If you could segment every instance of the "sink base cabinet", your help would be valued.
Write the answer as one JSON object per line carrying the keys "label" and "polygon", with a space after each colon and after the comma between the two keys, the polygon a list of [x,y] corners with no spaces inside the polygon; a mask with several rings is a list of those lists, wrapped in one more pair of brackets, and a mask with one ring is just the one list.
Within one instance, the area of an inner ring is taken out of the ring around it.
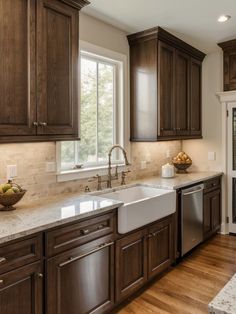
{"label": "sink base cabinet", "polygon": [[112,241],[107,242],[107,238],[98,240],[80,247],[70,250],[48,260],[46,266],[47,282],[46,284],[48,293],[47,304],[47,314],[53,314],[59,313],[62,314],[74,314],[97,313],[103,313],[114,305],[114,245]]}
{"label": "sink base cabinet", "polygon": [[148,239],[148,278],[151,278],[159,274],[165,270],[173,263],[174,253],[174,243],[173,224],[172,217],[169,218],[157,223],[149,228]]}
{"label": "sink base cabinet", "polygon": [[41,262],[36,262],[38,263],[31,264],[1,275],[0,276],[0,313],[3,314],[43,314],[43,279],[41,275],[42,269]]}
{"label": "sink base cabinet", "polygon": [[173,262],[174,250],[174,238],[173,227],[174,215],[172,215],[138,232],[127,235],[116,242],[116,302],[120,302],[132,294],[146,283],[150,279],[166,270]]}
{"label": "sink base cabinet", "polygon": [[146,229],[127,236],[121,239],[116,242],[116,300],[120,300],[124,299],[144,285],[147,280],[147,252]]}

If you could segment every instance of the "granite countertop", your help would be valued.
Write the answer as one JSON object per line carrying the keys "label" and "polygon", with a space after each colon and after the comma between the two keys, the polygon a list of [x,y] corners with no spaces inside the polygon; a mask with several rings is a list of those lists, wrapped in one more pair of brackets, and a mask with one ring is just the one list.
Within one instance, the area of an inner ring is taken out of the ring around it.
{"label": "granite countertop", "polygon": [[231,279],[218,294],[208,306],[209,312],[209,313],[214,314],[235,314],[236,312],[236,273]]}
{"label": "granite countertop", "polygon": [[[122,205],[122,202],[109,199],[103,198],[101,194],[113,190],[104,190],[101,192],[89,193],[86,195],[72,194],[74,195],[62,195],[54,197],[50,199],[43,199],[38,202],[24,204],[23,202],[18,203],[16,210],[11,212],[0,212],[0,244],[22,237],[67,223],[80,220],[98,214],[110,211]],[[188,185],[200,182],[222,174],[219,172],[199,172],[197,173],[193,173],[177,175],[173,178],[169,179],[164,179],[158,176],[132,181],[129,185],[120,187],[121,188],[125,188],[129,186],[134,186],[140,184],[158,188],[171,189],[178,189]]]}
{"label": "granite countertop", "polygon": [[118,201],[90,195],[81,196],[81,195],[68,196],[60,197],[58,201],[54,199],[41,202],[41,204],[37,203],[18,206],[15,211],[7,212],[0,212],[0,244],[22,237],[67,223],[80,220],[100,213],[105,213],[120,206],[122,203]]}

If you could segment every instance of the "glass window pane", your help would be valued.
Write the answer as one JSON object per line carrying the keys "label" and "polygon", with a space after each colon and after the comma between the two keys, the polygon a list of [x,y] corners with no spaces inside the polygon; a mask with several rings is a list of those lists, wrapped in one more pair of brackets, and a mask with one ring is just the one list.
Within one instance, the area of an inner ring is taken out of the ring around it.
{"label": "glass window pane", "polygon": [[81,140],[79,143],[79,159],[78,157],[80,163],[93,163],[97,162],[97,62],[84,58],[82,58],[81,63],[81,121],[80,119],[81,127]]}
{"label": "glass window pane", "polygon": [[61,168],[64,169],[72,169],[75,164],[75,159],[74,161],[75,153],[75,146],[73,141],[70,141],[66,142],[62,142],[61,145]]}
{"label": "glass window pane", "polygon": [[113,121],[114,111],[113,113],[114,108],[113,104],[114,102],[114,67],[111,65],[99,63],[98,68],[98,124],[98,162],[105,162],[107,159],[107,155],[109,150],[113,144]]}

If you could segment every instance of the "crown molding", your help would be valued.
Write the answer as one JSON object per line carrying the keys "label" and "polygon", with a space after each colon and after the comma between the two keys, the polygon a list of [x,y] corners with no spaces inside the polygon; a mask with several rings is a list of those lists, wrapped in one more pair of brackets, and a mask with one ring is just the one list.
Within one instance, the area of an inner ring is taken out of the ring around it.
{"label": "crown molding", "polygon": [[60,0],[63,2],[75,8],[80,10],[81,9],[85,6],[90,4],[91,3],[87,0]]}
{"label": "crown molding", "polygon": [[232,91],[220,92],[216,93],[216,95],[220,101],[221,103],[236,102],[236,90]]}

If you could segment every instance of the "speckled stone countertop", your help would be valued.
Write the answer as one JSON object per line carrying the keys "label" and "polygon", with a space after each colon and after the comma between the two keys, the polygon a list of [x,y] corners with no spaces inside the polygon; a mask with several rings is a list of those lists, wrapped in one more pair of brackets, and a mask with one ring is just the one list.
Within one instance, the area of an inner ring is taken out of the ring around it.
{"label": "speckled stone countertop", "polygon": [[18,205],[16,211],[6,212],[0,212],[0,244],[41,231],[61,225],[70,222],[76,221],[101,213],[105,213],[120,206],[122,203],[118,201],[90,195],[82,196],[67,196],[61,197],[57,200],[54,199],[41,202],[41,204],[37,203],[34,204]]}
{"label": "speckled stone countertop", "polygon": [[166,179],[159,176],[157,177],[152,177],[140,180],[138,181],[141,183],[145,183],[151,186],[164,188],[171,189],[179,189],[184,187],[190,185],[214,178],[214,177],[219,176],[223,174],[222,172],[192,172],[185,174],[176,174],[175,177]]}
{"label": "speckled stone countertop", "polygon": [[218,294],[208,306],[209,312],[209,313],[214,314],[235,314],[236,312],[236,273],[231,279],[225,286]]}
{"label": "speckled stone countertop", "polygon": [[[55,196],[49,199],[47,198],[40,200],[40,202],[28,203],[24,204],[22,200],[17,206],[17,210],[10,212],[0,212],[0,244],[13,240],[67,223],[90,217],[97,214],[104,213],[119,207],[122,203],[118,201],[102,198],[102,193],[107,193],[113,189],[108,190],[103,190],[102,192],[90,193],[86,195],[79,195],[79,194]],[[125,188],[139,184],[147,185],[152,187],[168,189],[177,189],[192,184],[213,178],[223,173],[217,172],[200,172],[198,173],[193,173],[177,175],[173,178],[169,179],[164,179],[158,176],[134,181],[126,186],[122,186],[121,188]]]}

